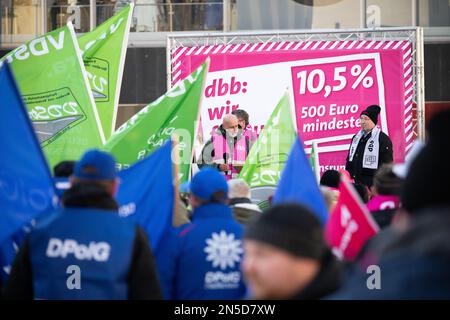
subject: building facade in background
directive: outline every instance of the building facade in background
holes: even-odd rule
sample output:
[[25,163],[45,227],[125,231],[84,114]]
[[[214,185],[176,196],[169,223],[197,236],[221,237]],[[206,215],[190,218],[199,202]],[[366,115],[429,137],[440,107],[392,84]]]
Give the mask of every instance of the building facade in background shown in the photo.
[[166,91],[166,34],[173,32],[238,31],[313,29],[349,29],[370,27],[402,27],[419,26],[424,27],[425,41],[425,78],[426,114],[430,115],[439,109],[450,107],[450,0],[241,0],[0,0],[0,56],[29,40],[72,21],[78,34],[87,32],[110,17],[123,6],[132,1],[135,5],[121,95],[121,106],[118,117],[118,126],[142,107],[161,95]]

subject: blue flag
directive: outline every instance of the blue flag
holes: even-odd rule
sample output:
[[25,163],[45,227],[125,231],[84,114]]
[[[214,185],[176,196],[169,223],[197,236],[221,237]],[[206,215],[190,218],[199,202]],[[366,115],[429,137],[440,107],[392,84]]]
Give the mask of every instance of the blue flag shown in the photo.
[[171,141],[167,141],[164,145],[147,157],[128,168],[119,172],[120,184],[116,199],[120,205],[119,214],[124,217],[132,219],[145,230],[149,238],[151,247],[154,253],[157,251],[160,241],[165,234],[172,227],[172,216],[174,208],[175,194],[173,183],[171,152]]
[[38,215],[55,207],[56,199],[54,185],[46,162],[35,134],[19,92],[8,64],[4,64],[0,71],[0,139],[1,143],[0,162],[0,245]]
[[0,284],[4,285],[7,281],[13,263],[16,255],[19,249],[22,244],[25,237],[29,230],[26,228],[22,228],[17,232],[13,235],[8,238],[9,239],[4,240],[0,246]]
[[273,204],[292,202],[300,203],[313,211],[324,227],[328,218],[328,211],[322,194],[318,186],[317,181],[314,175],[309,162],[304,151],[303,145],[299,137],[298,137],[295,142],[283,171],[273,199]]

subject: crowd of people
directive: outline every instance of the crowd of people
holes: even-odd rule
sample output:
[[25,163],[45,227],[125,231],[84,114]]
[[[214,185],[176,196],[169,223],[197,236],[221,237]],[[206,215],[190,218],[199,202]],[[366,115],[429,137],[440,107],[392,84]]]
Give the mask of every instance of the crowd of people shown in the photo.
[[[247,183],[237,176],[255,139],[251,132],[246,132],[249,115],[241,111],[224,117],[223,122],[206,144],[200,157],[202,167],[189,183],[181,185],[179,201],[185,209],[173,218],[173,228],[168,231],[158,252],[152,252],[145,232],[138,226],[118,216],[118,205],[114,197],[118,187],[114,159],[107,153],[95,150],[87,151],[79,161],[60,166],[61,175],[70,176],[70,187],[62,192],[62,208],[39,220],[26,237],[17,255],[3,292],[6,299],[225,299],[450,299],[450,196],[447,184],[450,178],[445,155],[449,144],[446,131],[450,123],[450,111],[441,112],[430,121],[424,146],[411,161],[407,172],[399,173],[399,164],[393,164],[392,144],[388,136],[376,128],[380,106],[370,106],[361,113],[361,130],[353,137],[347,159],[347,171],[325,170],[319,182],[330,216],[339,198],[339,184],[343,173],[353,180],[355,189],[381,230],[364,244],[355,261],[339,260],[325,241],[323,227],[312,210],[300,203],[280,203],[263,211],[251,201],[251,191]],[[368,273],[375,265],[380,271],[381,286],[370,286]],[[77,276],[77,266],[82,271],[81,280]]]

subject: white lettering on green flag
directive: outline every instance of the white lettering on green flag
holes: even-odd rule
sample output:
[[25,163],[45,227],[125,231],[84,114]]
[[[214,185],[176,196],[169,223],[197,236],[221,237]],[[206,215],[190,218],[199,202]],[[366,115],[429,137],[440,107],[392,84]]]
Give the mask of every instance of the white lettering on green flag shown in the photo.
[[290,151],[296,137],[296,132],[289,97],[286,91],[268,120],[255,143],[251,149],[239,177],[245,180],[249,185],[251,189],[257,191],[252,193],[252,198],[256,195],[254,199],[258,202],[266,200],[268,195],[272,194],[279,181],[281,173],[287,160]]
[[147,156],[160,146],[174,134],[178,135],[180,155],[180,181],[187,181],[189,177],[190,167],[192,160],[193,141],[198,129],[199,110],[204,90],[204,85],[209,66],[209,59],[187,77],[167,92],[167,93],[145,107],[125,123],[114,133],[106,144],[104,149],[116,157],[119,169],[125,169],[135,162]]
[[37,38],[15,49],[0,60],[0,66],[5,62],[10,63],[41,146],[51,167],[64,160],[77,160],[87,148],[100,148],[105,141],[93,97],[90,90],[72,24],[68,22],[68,25]]
[[130,26],[134,5],[130,4],[92,31],[81,36],[78,40],[89,81],[90,86],[93,93],[106,140],[111,136],[115,129],[117,110],[119,102],[120,93],[123,71],[127,48]]

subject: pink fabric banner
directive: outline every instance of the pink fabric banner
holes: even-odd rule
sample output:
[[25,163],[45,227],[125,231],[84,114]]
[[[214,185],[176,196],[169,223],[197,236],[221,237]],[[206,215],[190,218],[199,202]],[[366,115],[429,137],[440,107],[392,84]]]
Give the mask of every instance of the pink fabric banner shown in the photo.
[[207,79],[201,115],[203,131],[206,140],[214,128],[220,124],[224,115],[238,108],[246,110],[250,115],[250,124],[255,132],[259,132],[270,115],[286,88],[290,88],[294,106],[298,131],[305,145],[306,153],[310,152],[312,141],[316,140],[318,144],[320,172],[330,169],[343,169],[351,138],[359,129],[359,118],[361,111],[371,104],[379,104],[382,109],[378,125],[392,139],[394,150],[394,162],[403,162],[414,141],[412,107],[413,92],[412,69],[412,44],[407,41],[358,41],[323,41],[273,42],[177,48],[171,52],[172,76],[173,83],[180,81],[191,72],[209,56],[211,60],[210,70]]
[[340,258],[350,261],[354,260],[366,242],[378,232],[378,226],[352,186],[344,176],[341,180],[339,189],[340,193],[339,200],[328,221],[325,231],[325,237],[328,244],[332,249],[334,254]]

